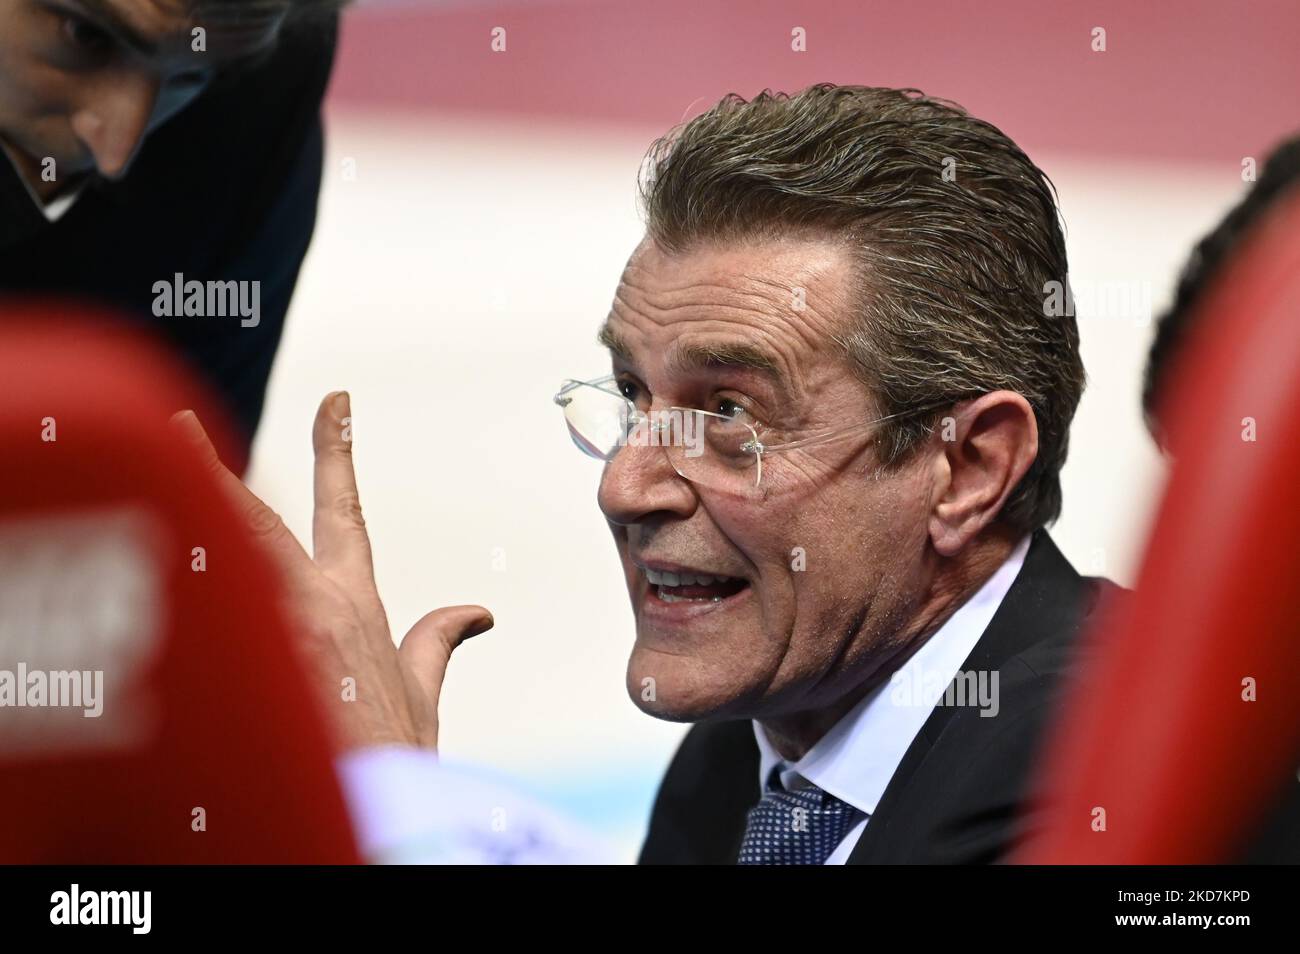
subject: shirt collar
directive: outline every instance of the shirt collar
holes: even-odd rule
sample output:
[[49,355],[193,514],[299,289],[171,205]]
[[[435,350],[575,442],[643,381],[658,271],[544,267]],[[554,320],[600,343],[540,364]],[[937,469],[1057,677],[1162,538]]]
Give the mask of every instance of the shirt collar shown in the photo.
[[27,181],[8,146],[0,141],[0,152],[9,163],[15,176],[22,186],[35,208],[51,223],[58,221],[75,203],[84,189],[84,182],[66,193],[45,203]]
[[782,783],[788,788],[797,788],[801,778],[869,815],[873,814],[889,782],[916,735],[986,629],[1022,567],[1031,539],[1026,535],[992,576],[883,684],[872,691],[850,711],[795,764],[786,763],[774,749],[757,719],[753,724],[760,755],[760,788],[764,790],[773,770],[780,767]]

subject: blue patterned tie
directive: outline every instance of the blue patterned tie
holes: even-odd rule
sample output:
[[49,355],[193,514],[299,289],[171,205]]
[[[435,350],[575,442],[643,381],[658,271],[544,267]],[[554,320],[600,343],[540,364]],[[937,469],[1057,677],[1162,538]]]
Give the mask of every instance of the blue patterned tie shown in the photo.
[[779,771],[775,769],[759,803],[749,811],[738,860],[741,865],[822,865],[862,816],[861,812],[835,797],[812,785],[792,791],[786,791],[779,781]]

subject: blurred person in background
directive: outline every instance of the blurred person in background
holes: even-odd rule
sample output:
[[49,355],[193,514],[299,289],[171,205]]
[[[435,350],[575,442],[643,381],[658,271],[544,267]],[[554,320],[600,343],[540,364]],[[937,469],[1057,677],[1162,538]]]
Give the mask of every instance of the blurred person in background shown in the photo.
[[5,295],[79,296],[110,306],[171,344],[224,401],[244,440],[242,467],[261,415],[265,389],[295,283],[314,228],[322,168],[321,104],[333,63],[340,0],[0,0],[0,318]]
[[[1164,424],[1180,397],[1172,386],[1179,363],[1197,333],[1200,314],[1212,290],[1255,233],[1258,225],[1300,188],[1300,136],[1288,138],[1273,150],[1256,180],[1243,197],[1212,230],[1197,243],[1184,266],[1169,308],[1158,318],[1143,381],[1142,407],[1149,432],[1177,468],[1177,451]],[[1300,772],[1289,773],[1277,807],[1260,822],[1256,833],[1250,840],[1242,860],[1247,863],[1300,863]]]
[[1194,247],[1178,281],[1173,302],[1165,313],[1158,318],[1144,376],[1142,402],[1144,416],[1153,439],[1166,451],[1170,451],[1161,422],[1161,403],[1167,399],[1171,374],[1195,327],[1195,315],[1209,288],[1238,251],[1257,223],[1300,185],[1300,136],[1284,140],[1271,154],[1257,179],[1238,204]]

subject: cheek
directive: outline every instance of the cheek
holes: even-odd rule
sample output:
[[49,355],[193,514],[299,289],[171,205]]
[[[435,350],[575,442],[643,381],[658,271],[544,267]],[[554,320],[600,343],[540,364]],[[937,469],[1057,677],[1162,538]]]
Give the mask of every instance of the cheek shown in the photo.
[[728,498],[717,501],[707,501],[704,505],[712,522],[734,549],[739,552],[747,563],[762,603],[767,605],[792,590],[793,560],[799,559],[810,535],[800,527],[798,511],[785,506],[772,506],[772,499],[738,500]]
[[23,62],[23,57],[14,40],[4,37],[0,26],[0,119],[8,119],[29,112],[35,96],[31,79],[31,67]]
[[0,44],[0,122],[48,123],[70,113],[77,94],[77,81],[58,70],[53,69],[24,51],[14,50],[9,42]]
[[900,584],[910,576],[914,556],[923,551],[926,534],[925,508],[908,480],[844,475],[807,500],[805,505],[782,514],[778,523],[783,527],[796,616],[791,649],[814,656],[839,651],[857,627],[872,628],[878,614],[889,615],[900,598]]

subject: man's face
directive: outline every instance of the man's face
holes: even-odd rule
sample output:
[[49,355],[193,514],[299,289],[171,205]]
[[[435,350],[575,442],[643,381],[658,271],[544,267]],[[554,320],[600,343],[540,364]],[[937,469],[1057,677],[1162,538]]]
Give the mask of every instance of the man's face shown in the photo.
[[[0,140],[10,147],[30,180],[46,158],[53,158],[60,183],[93,170],[110,179],[124,175],[146,135],[189,104],[219,71],[274,44],[279,28],[279,18],[259,18],[255,25],[239,27],[190,17],[182,0],[0,0]],[[195,50],[195,27],[203,28],[205,52]]]
[[[694,721],[708,717],[773,717],[832,705],[903,649],[911,635],[907,624],[927,582],[921,556],[927,532],[928,485],[920,462],[878,477],[871,430],[843,439],[764,457],[761,487],[753,494],[726,493],[680,477],[661,446],[623,446],[604,471],[598,497],[616,540],[636,618],[636,638],[627,673],[629,695],[644,711],[662,718]],[[634,253],[622,277],[604,333],[621,391],[643,408],[691,407],[752,420],[766,445],[795,441],[880,415],[832,335],[846,330],[850,306],[848,258],[837,246],[799,241],[665,254],[647,239]],[[706,589],[662,589],[649,581],[649,571],[731,578]],[[724,358],[705,361],[685,357],[712,351]],[[733,359],[739,349],[751,349],[742,362]]]

